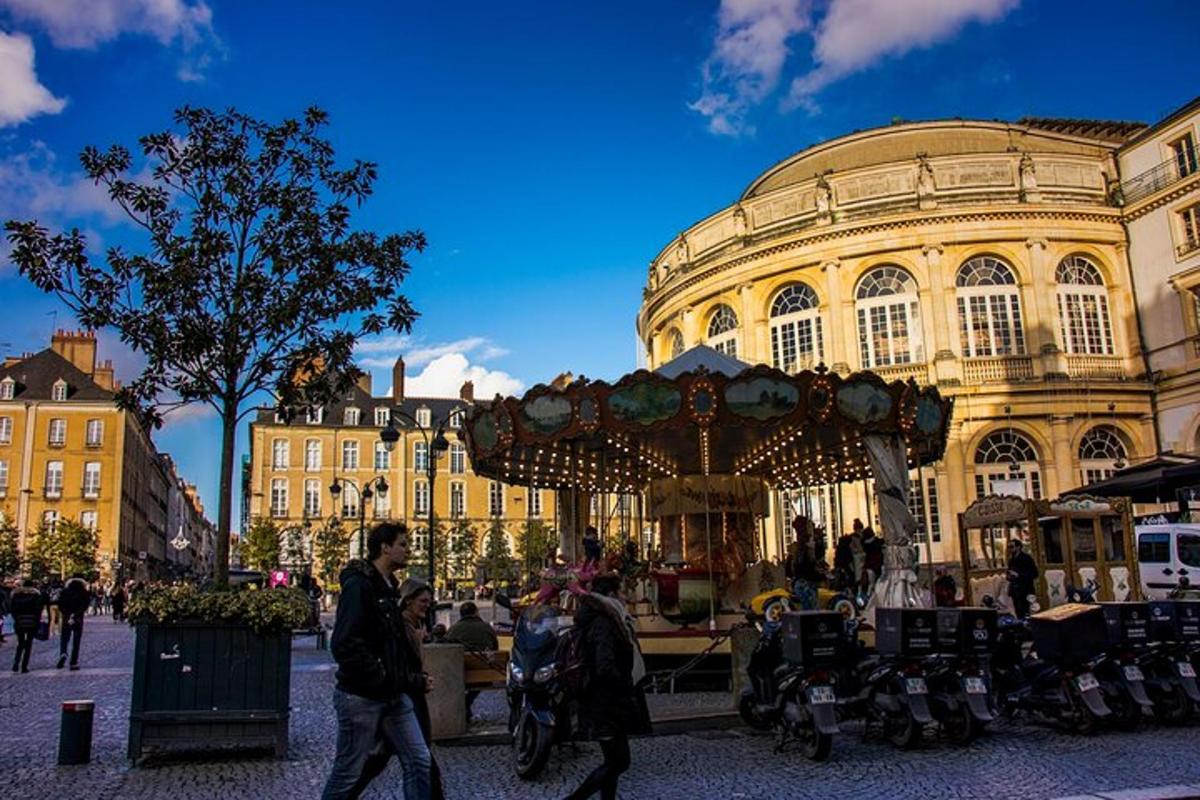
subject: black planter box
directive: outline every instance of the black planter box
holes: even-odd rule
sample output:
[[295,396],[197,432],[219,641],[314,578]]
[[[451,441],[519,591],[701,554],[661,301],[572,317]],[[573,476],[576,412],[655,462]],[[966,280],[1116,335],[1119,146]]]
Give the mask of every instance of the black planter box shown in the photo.
[[937,635],[938,613],[936,609],[918,608],[877,608],[875,615],[876,639],[876,649],[880,654],[919,656],[927,655],[935,652],[937,645]]
[[844,639],[845,621],[840,612],[822,611],[786,612],[782,618],[780,633],[782,652],[785,659],[792,663],[809,667],[835,666],[838,661]]
[[1148,603],[1151,617],[1150,628],[1150,636],[1155,641],[1200,641],[1200,601],[1163,600]]
[[260,635],[243,625],[198,623],[154,624],[137,624],[128,749],[128,757],[134,761],[151,749],[271,748],[278,758],[287,754],[290,690],[291,632]]
[[1066,604],[1032,615],[1029,619],[1034,649],[1041,659],[1055,662],[1078,663],[1088,661],[1108,648],[1108,631],[1104,612],[1099,605]]
[[1104,602],[1099,604],[1103,610],[1108,628],[1108,641],[1110,646],[1125,645],[1142,645],[1150,641],[1150,614],[1148,602]]
[[991,653],[996,636],[998,614],[995,609],[981,607],[937,608],[937,648],[939,653],[969,655],[987,655]]

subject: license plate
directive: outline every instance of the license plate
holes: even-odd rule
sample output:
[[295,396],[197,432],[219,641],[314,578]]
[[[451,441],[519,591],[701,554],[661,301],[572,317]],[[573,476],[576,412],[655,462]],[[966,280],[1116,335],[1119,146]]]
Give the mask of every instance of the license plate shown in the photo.
[[924,678],[909,678],[905,680],[906,690],[908,694],[927,694],[927,686]]
[[1181,677],[1191,678],[1195,678],[1196,674],[1195,670],[1191,664],[1186,662],[1179,662],[1177,665],[1178,672]]
[[809,687],[808,693],[810,701],[815,704],[827,704],[836,702],[836,696],[834,691],[831,687],[825,686]]
[[1086,673],[1075,678],[1078,688],[1082,691],[1087,691],[1099,688],[1099,683],[1092,673]]
[[1123,670],[1126,680],[1135,681],[1140,681],[1144,680],[1144,675],[1138,666],[1124,666]]
[[986,686],[983,680],[977,677],[967,677],[965,680],[965,687],[968,694],[986,694],[987,692]]

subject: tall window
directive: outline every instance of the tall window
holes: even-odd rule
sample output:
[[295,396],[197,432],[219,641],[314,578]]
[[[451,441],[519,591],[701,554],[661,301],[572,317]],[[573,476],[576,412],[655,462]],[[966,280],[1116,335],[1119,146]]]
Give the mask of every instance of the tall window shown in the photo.
[[373,516],[377,519],[390,519],[390,494],[380,492],[376,491],[373,495]]
[[86,510],[80,513],[80,524],[85,528],[92,531],[96,530],[98,523],[98,512],[94,510]]
[[48,442],[50,446],[60,447],[65,444],[66,436],[66,419],[50,419],[49,428]]
[[449,457],[450,470],[451,474],[465,474],[466,454],[465,446],[460,442],[452,442],[450,446]]
[[374,469],[377,471],[384,471],[390,469],[390,453],[387,449],[385,443],[376,441],[375,445],[374,458]]
[[1180,178],[1196,172],[1197,168],[1197,160],[1195,142],[1190,132],[1170,143],[1176,165]]
[[57,532],[57,526],[59,519],[59,513],[55,510],[48,510],[43,513],[42,522],[50,533],[53,534]]
[[432,413],[429,408],[422,407],[417,410],[415,417],[419,427],[427,429],[431,427]]
[[274,439],[272,445],[272,468],[278,470],[287,469],[289,460],[289,442],[285,439]]
[[429,462],[428,453],[428,444],[424,441],[418,441],[414,443],[414,450],[413,467],[415,471],[423,473],[427,471]]
[[721,303],[711,314],[707,331],[707,344],[714,349],[736,359],[738,353],[737,340],[738,320],[736,314],[730,306]]
[[1081,439],[1078,452],[1084,484],[1108,479],[1116,471],[1125,466],[1128,456],[1127,449],[1115,427],[1105,425],[1092,428]]
[[345,470],[357,470],[359,467],[359,442],[351,440],[343,442],[342,461],[342,468]]
[[100,462],[85,462],[84,479],[82,489],[84,498],[94,498],[99,497],[101,481],[101,466]]
[[1182,240],[1178,249],[1180,256],[1200,247],[1200,203],[1186,207],[1179,213],[1182,236]]
[[48,461],[46,466],[45,479],[45,496],[55,498],[60,497],[62,492],[63,484],[63,461]]
[[822,325],[818,310],[817,297],[811,288],[801,282],[784,286],[774,298],[770,310],[770,330],[773,365],[784,372],[795,372],[814,366],[822,357]]
[[9,468],[7,460],[0,460],[0,497],[5,497],[7,494],[9,479]]
[[342,490],[340,495],[342,504],[342,516],[345,518],[358,518],[360,511],[360,493],[358,487],[353,482],[345,481],[341,483]]
[[11,417],[0,417],[0,444],[10,444],[12,440],[13,421]]
[[668,350],[670,359],[674,359],[683,353],[684,349],[684,340],[680,331],[672,329],[668,334]]
[[1073,354],[1110,355],[1114,353],[1113,337],[1106,290],[1099,270],[1087,257],[1076,255],[1064,259],[1056,269],[1057,294],[1061,336],[1066,352]]
[[305,471],[318,471],[321,469],[322,455],[322,449],[320,440],[310,439],[305,442]]
[[85,443],[87,447],[97,447],[101,445],[103,440],[103,420],[99,419],[89,419],[86,424]]
[[531,517],[540,517],[542,514],[542,491],[535,487],[528,489],[528,512]]
[[491,481],[489,484],[489,515],[493,517],[501,517],[504,513],[504,502],[503,487],[501,483],[497,481]]
[[461,481],[452,481],[450,484],[449,501],[449,514],[452,519],[459,519],[464,517],[466,508],[465,501],[465,495],[466,489],[465,484]]
[[1036,449],[1031,441],[1020,433],[1010,430],[1001,430],[988,435],[978,446],[975,456],[975,477],[976,495],[980,497],[990,494],[1011,494],[1013,489],[1022,489],[1026,498],[1037,499],[1041,497],[1040,467]]
[[377,407],[374,411],[374,423],[376,427],[386,427],[388,424],[390,416],[390,410],[386,407]]
[[352,407],[344,409],[343,420],[343,424],[347,426],[358,426],[360,419],[360,410],[357,408]]
[[1018,355],[1024,354],[1025,348],[1017,281],[1010,267],[994,257],[982,256],[968,260],[959,270],[956,281],[957,306],[963,354],[967,357]]
[[321,481],[318,479],[306,479],[304,483],[304,515],[308,518],[316,518],[321,515],[322,495]]
[[919,304],[916,283],[907,272],[897,266],[882,266],[869,271],[860,281],[855,294],[862,365],[867,368],[924,361],[920,323]]
[[429,511],[430,498],[428,482],[423,480],[414,481],[413,492],[413,506],[414,514],[419,515],[427,515]]
[[64,381],[60,379],[53,384],[52,389],[52,400],[57,401],[66,401],[68,394],[68,384]]
[[287,517],[288,513],[288,484],[287,479],[281,478],[274,478],[271,483],[271,495],[270,504],[272,517]]

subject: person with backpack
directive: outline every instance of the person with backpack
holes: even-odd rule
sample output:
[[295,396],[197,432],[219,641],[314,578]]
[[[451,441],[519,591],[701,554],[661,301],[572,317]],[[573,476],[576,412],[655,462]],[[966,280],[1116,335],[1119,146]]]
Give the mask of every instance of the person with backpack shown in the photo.
[[582,645],[582,668],[586,687],[577,697],[581,723],[588,727],[599,744],[603,755],[603,762],[587,776],[577,789],[568,796],[568,800],[584,800],[599,792],[602,800],[615,800],[619,778],[631,764],[628,734],[639,730],[645,723],[644,705],[639,702],[637,684],[645,674],[631,619],[619,595],[620,578],[604,575],[593,579],[591,593],[581,597],[575,619]]
[[59,593],[58,604],[62,617],[61,624],[60,655],[56,668],[61,670],[66,664],[70,645],[70,669],[74,671],[79,669],[78,661],[84,616],[91,602],[91,590],[81,574],[74,574]]
[[32,579],[25,579],[20,586],[13,590],[10,600],[10,611],[14,619],[14,631],[17,637],[17,649],[14,655],[12,672],[28,673],[33,641],[42,622],[42,617],[46,607],[46,598]]

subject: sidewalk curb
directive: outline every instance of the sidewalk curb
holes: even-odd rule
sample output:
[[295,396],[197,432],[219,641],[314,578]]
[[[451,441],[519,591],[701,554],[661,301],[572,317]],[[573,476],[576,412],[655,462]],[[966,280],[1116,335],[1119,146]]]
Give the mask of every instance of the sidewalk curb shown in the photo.
[[[652,732],[635,738],[669,736],[679,735],[699,731],[726,730],[743,725],[738,713],[730,711],[698,715],[670,716],[652,721]],[[435,740],[434,744],[443,747],[475,747],[505,745],[510,744],[511,738],[506,729],[489,728],[480,732]]]

